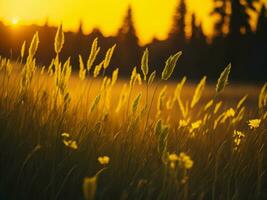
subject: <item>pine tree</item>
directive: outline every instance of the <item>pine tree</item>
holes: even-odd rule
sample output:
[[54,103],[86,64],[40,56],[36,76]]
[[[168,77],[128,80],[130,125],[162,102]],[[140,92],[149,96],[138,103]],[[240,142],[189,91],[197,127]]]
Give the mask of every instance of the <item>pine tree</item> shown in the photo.
[[83,35],[83,22],[81,19],[79,24],[78,31],[78,35]]
[[215,15],[219,17],[218,21],[215,22],[214,27],[214,35],[218,37],[223,37],[225,34],[224,28],[226,24],[227,18],[227,0],[214,0],[214,8],[210,15],[214,16]]
[[133,21],[132,10],[130,6],[127,11],[127,13],[126,17],[125,17],[122,25],[118,32],[118,36],[120,41],[125,42],[129,45],[134,45],[138,44],[138,38],[136,34],[136,32]]
[[[225,33],[224,28],[227,24],[228,26],[229,32],[230,35],[238,37],[239,36],[243,34],[248,34],[252,33],[252,30],[250,22],[250,17],[251,19],[249,12],[251,11],[255,12],[256,10],[255,6],[255,2],[258,2],[258,0],[214,0],[214,9],[211,13],[211,15],[214,15],[219,16],[219,20],[215,23],[214,28],[214,35],[220,37],[222,37]],[[230,13],[227,13],[228,5],[230,8]],[[229,18],[229,25],[227,22]]]
[[237,36],[244,34],[248,34],[252,33],[252,31],[250,23],[250,18],[249,11],[256,11],[254,2],[255,3],[259,0],[244,0],[246,1],[238,0],[230,0],[231,6],[231,11],[229,29],[230,35]]
[[[117,38],[119,44],[118,45],[118,49],[117,49],[119,57],[117,58],[119,62],[118,65],[123,67],[120,71],[120,73],[127,74],[129,74],[129,68],[133,67],[133,66],[137,65],[139,58],[140,51],[139,47],[138,42],[139,41],[137,36],[135,26],[134,28],[133,16],[131,7],[129,7],[127,11],[126,17],[124,19],[121,27],[118,31]],[[115,56],[113,57],[116,57],[116,53]]]
[[186,37],[185,28],[186,30],[186,24],[185,20],[187,11],[187,9],[186,5],[185,0],[180,0],[180,1],[176,9],[176,11],[174,15],[173,24],[173,26],[169,34],[169,37],[175,39],[179,40],[180,42],[185,41]]
[[196,42],[200,44],[201,44],[205,43],[206,39],[206,37],[204,33],[202,28],[202,24],[197,25],[196,21],[196,17],[194,13],[193,12],[191,19],[191,40],[192,42]]
[[263,5],[262,4],[261,10],[260,10],[257,24],[256,31],[257,35],[263,36],[265,35],[266,37],[267,31],[267,14],[266,7]]
[[197,32],[196,17],[194,13],[193,12],[191,19],[191,40],[193,40],[197,38]]

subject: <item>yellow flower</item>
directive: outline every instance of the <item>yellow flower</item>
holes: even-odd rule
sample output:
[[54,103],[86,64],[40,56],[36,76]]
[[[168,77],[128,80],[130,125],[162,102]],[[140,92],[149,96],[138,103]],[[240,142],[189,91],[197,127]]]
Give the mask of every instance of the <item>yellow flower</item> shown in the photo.
[[170,163],[169,162],[170,166],[171,169],[175,169],[176,165],[176,163],[179,159],[176,153],[173,153],[168,155],[168,160]]
[[61,136],[64,137],[70,137],[70,134],[68,133],[62,133]]
[[178,157],[176,153],[171,153],[173,154],[169,154],[168,159],[168,160],[172,162],[173,161],[178,161]]
[[76,150],[78,147],[77,142],[73,140],[63,140],[63,143],[66,144],[64,145],[68,147]]
[[109,163],[110,159],[108,156],[103,156],[101,157],[102,156],[98,157],[98,159],[99,163],[103,165],[107,165]]
[[189,124],[189,120],[180,120],[179,123],[179,128],[185,127]]
[[261,120],[262,119],[252,119],[250,120],[249,120],[248,124],[250,128],[250,129],[254,129],[259,127]]
[[231,108],[227,110],[225,114],[226,118],[229,117],[233,117],[235,114],[235,112],[233,108]]
[[193,162],[191,158],[187,155],[185,153],[181,152],[179,155],[178,160],[179,158],[179,162],[182,167],[186,169],[188,169],[192,168],[193,164]]
[[191,126],[192,129],[196,129],[199,128],[202,123],[202,120],[198,120],[198,121],[192,123]]
[[234,130],[234,134],[233,134],[235,146],[237,146],[233,149],[237,150],[237,148],[240,144],[243,137],[244,139],[245,135],[240,131]]
[[201,126],[202,122],[202,120],[198,120],[198,121],[191,123],[191,127],[189,131],[191,133],[196,129],[197,129]]
[[69,147],[73,149],[77,149],[78,147],[77,143],[75,142],[77,141],[71,141],[70,146]]
[[240,131],[234,130],[234,136],[237,137],[245,137],[245,135]]

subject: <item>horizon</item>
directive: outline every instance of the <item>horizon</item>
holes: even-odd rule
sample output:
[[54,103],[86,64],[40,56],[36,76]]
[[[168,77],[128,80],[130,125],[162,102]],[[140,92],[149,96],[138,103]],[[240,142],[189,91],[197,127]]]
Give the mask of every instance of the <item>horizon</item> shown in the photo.
[[[65,31],[77,32],[80,22],[83,21],[83,30],[84,34],[89,34],[94,28],[98,28],[102,32],[104,36],[115,36],[118,30],[121,26],[127,10],[129,6],[132,8],[133,14],[133,19],[140,45],[144,45],[149,43],[155,38],[162,40],[167,38],[173,24],[173,20],[174,12],[179,1],[175,0],[169,0],[169,3],[161,2],[158,0],[154,1],[150,0],[145,2],[141,2],[134,0],[112,2],[105,0],[103,0],[96,2],[81,0],[73,7],[70,0],[64,1],[64,9],[61,9],[62,5],[61,0],[55,1],[50,0],[45,2],[27,0],[22,3],[26,10],[21,9],[21,3],[17,0],[12,0],[10,1],[0,2],[0,20],[6,25],[18,26],[21,25],[37,25],[42,26],[48,21],[48,26],[58,26],[61,22]],[[217,18],[209,15],[213,7],[213,3],[212,0],[205,0],[205,5],[202,0],[186,0],[188,13],[186,21],[188,26],[190,24],[191,14],[195,13],[197,18],[197,22],[202,24],[204,33],[209,37],[211,37],[213,32],[213,24]],[[253,15],[251,22],[253,28],[257,21],[256,15]],[[267,5],[267,1],[262,0],[261,3]],[[99,15],[100,11],[106,13],[105,15]],[[190,34],[190,30],[186,30],[188,36]],[[161,15],[158,14],[160,11]]]

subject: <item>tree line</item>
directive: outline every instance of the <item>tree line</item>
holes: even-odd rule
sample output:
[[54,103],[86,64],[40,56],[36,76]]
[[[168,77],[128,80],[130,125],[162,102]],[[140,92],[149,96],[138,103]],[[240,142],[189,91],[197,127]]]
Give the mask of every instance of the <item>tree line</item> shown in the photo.
[[[173,18],[173,24],[166,40],[153,39],[148,45],[140,46],[133,19],[133,13],[131,7],[129,7],[121,26],[115,36],[104,37],[100,30],[96,28],[89,34],[83,34],[82,21],[77,32],[65,32],[65,38],[66,40],[62,54],[62,59],[67,59],[71,54],[73,67],[78,69],[78,55],[81,54],[85,61],[88,57],[90,47],[90,43],[97,37],[102,48],[100,55],[96,63],[101,61],[101,57],[103,58],[107,49],[116,42],[117,46],[111,64],[110,72],[116,67],[120,67],[120,75],[129,76],[134,66],[140,66],[141,57],[144,49],[149,47],[150,55],[149,62],[150,68],[156,70],[162,68],[167,57],[178,50],[182,50],[183,54],[176,68],[174,79],[185,75],[193,80],[197,80],[206,74],[210,81],[215,80],[217,75],[228,63],[232,63],[232,68],[231,77],[233,81],[241,81],[262,82],[266,81],[267,73],[267,14],[266,7],[257,0],[214,0],[214,8],[209,17],[216,17],[217,20],[214,25],[212,38],[208,39],[202,28],[202,23],[197,22],[195,13],[188,13],[186,0],[180,0],[176,8]],[[15,30],[12,26],[6,26],[0,22],[0,54],[15,59],[19,56],[20,52],[19,48],[25,39],[29,43],[34,33],[38,30],[40,39],[40,45],[37,56],[40,65],[47,65],[54,56],[53,46],[54,38],[57,28],[51,27],[46,23],[42,26],[30,25],[32,26],[20,26],[20,28]],[[256,29],[252,29],[250,12],[257,16]],[[191,20],[190,24],[186,23],[186,16],[190,15]],[[188,26],[191,31],[189,36],[185,33]],[[259,9],[255,8],[257,4]]]

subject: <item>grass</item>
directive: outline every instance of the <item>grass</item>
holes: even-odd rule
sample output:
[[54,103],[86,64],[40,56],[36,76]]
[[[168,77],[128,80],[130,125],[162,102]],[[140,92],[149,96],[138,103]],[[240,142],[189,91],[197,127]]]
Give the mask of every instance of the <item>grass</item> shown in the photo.
[[98,64],[94,63],[100,49],[96,39],[93,44],[86,64],[80,56],[80,73],[72,76],[70,61],[60,62],[60,52],[64,43],[64,35],[60,26],[55,39],[55,49],[56,55],[50,67],[37,69],[34,57],[38,48],[38,33],[33,38],[26,58],[23,46],[20,57],[16,63],[4,58],[0,59],[0,131],[1,160],[0,199],[176,199],[267,199],[266,168],[266,141],[267,95],[266,84],[262,87],[237,85],[227,86],[230,74],[230,64],[222,73],[216,86],[206,84],[206,78],[202,79],[198,85],[187,84],[185,77],[176,83],[167,82],[182,52],[177,52],[167,60],[163,72],[149,72],[149,51],[145,50],[141,63],[141,68],[134,68],[130,81],[117,80],[116,70],[111,77],[104,75],[116,46],[109,49],[103,61]]

